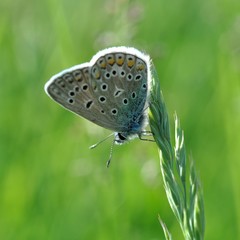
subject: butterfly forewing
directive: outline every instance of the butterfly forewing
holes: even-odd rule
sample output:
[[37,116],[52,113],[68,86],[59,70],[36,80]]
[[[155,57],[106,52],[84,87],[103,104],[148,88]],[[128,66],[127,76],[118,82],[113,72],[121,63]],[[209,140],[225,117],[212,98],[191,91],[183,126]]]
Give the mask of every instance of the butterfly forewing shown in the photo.
[[97,116],[89,111],[86,111],[86,109],[91,109],[94,105],[94,99],[92,99],[92,93],[91,88],[89,84],[89,66],[82,66],[80,65],[75,67],[68,69],[52,77],[49,82],[46,86],[46,90],[49,95],[62,106],[87,119],[94,122],[96,120]]

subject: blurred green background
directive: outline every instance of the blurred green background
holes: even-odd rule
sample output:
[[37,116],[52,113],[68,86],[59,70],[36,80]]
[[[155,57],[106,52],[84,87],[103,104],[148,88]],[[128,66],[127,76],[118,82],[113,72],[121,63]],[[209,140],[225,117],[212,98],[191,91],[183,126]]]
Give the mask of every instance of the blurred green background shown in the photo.
[[206,216],[206,239],[240,239],[240,58],[240,0],[175,0],[171,1],[86,0],[78,1],[70,0],[14,1],[0,0],[0,77],[2,85],[0,92],[0,239],[6,240],[45,239],[163,239],[163,233],[157,219],[158,212],[167,225],[174,239],[183,239],[181,231],[169,207],[163,187],[159,166],[158,152],[155,144],[135,140],[125,145],[115,147],[110,169],[106,169],[105,164],[109,154],[111,141],[106,142],[92,151],[87,148],[107,136],[109,132],[65,110],[48,98],[43,89],[45,83],[54,74],[70,66],[89,61],[97,51],[107,47],[119,45],[133,46],[148,53],[152,58],[158,71],[173,130],[173,113],[178,112],[184,130],[188,154],[193,156],[203,186]]

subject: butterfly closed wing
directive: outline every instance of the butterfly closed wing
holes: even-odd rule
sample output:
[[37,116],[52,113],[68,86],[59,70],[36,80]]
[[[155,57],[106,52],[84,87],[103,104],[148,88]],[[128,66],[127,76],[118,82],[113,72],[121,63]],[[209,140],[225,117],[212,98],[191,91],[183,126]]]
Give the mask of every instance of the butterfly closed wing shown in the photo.
[[80,64],[65,70],[55,75],[46,83],[45,88],[46,93],[54,100],[67,109],[83,117],[100,126],[111,130],[115,132],[115,136],[114,143],[121,144],[135,136],[140,136],[146,124],[146,110],[148,106],[148,99],[150,76],[150,60],[148,56],[134,48],[122,47],[115,47],[99,51],[89,63]]

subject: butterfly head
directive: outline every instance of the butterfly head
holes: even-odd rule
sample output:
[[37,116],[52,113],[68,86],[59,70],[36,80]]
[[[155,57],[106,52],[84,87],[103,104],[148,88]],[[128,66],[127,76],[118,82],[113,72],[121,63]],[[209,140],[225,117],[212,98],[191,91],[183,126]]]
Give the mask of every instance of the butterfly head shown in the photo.
[[115,135],[114,140],[115,144],[121,145],[128,141],[133,139],[140,135],[141,135],[141,133],[147,124],[147,117],[145,113],[143,111],[143,113],[137,116],[133,116],[133,117],[129,122],[126,128],[126,131],[122,132],[115,132],[114,137]]

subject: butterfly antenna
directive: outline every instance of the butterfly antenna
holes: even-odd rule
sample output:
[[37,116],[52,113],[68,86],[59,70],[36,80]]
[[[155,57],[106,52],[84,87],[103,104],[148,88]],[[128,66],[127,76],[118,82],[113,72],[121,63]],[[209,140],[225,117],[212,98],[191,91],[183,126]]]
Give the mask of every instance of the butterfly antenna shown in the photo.
[[107,137],[95,144],[89,147],[89,149],[92,149],[96,147],[103,142],[115,134],[113,133],[111,133],[111,134],[107,136]]
[[110,151],[110,155],[108,160],[106,164],[107,169],[110,165],[113,153],[113,147],[115,142],[115,138],[112,142],[111,148]]

